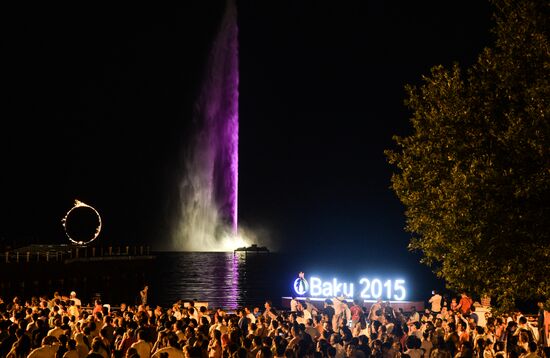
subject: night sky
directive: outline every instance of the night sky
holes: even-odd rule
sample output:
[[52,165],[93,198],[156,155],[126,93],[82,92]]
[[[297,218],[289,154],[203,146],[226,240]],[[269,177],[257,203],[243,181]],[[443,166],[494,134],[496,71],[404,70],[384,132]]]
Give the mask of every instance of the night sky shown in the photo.
[[[277,244],[281,250],[362,250],[372,256],[385,255],[395,260],[418,261],[406,248],[409,236],[404,230],[404,209],[390,188],[391,169],[382,152],[392,146],[392,135],[410,133],[409,112],[403,105],[406,83],[420,83],[421,76],[436,64],[470,65],[484,46],[490,45],[491,8],[485,1],[453,2],[372,1],[338,2],[299,1],[270,2],[238,1],[240,41],[240,139],[239,221]],[[103,242],[158,243],[168,235],[168,220],[177,198],[177,186],[193,112],[209,48],[224,9],[224,1],[184,1],[182,7],[129,7],[19,8],[4,13],[2,85],[4,89],[1,138],[1,215],[0,236],[4,243],[66,243],[60,220],[76,198],[97,207],[104,220]]]

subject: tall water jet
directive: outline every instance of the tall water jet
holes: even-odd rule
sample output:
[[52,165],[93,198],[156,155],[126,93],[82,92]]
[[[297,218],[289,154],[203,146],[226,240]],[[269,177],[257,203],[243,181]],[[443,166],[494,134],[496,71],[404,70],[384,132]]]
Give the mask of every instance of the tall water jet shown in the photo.
[[195,132],[185,157],[185,170],[180,188],[180,207],[172,242],[174,250],[195,251],[216,251],[232,249],[236,242],[238,223],[238,134],[239,130],[238,113],[238,34],[236,5],[232,0],[228,0],[223,18],[209,55],[200,94],[196,102],[194,118]]

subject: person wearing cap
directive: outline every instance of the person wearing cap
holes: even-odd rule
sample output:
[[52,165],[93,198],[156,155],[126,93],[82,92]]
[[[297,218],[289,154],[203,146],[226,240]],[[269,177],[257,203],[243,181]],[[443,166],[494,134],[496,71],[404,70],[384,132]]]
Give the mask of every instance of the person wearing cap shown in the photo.
[[78,307],[81,307],[81,300],[77,298],[76,292],[74,291],[73,290],[70,294],[70,300],[74,301],[74,305]]

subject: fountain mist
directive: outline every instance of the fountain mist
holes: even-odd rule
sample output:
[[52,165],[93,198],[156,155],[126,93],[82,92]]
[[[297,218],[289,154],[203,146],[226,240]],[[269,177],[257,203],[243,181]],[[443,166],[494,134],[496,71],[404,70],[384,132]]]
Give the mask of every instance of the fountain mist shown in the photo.
[[228,0],[220,28],[211,48],[203,82],[196,105],[194,119],[196,131],[185,158],[185,172],[180,188],[180,202],[179,215],[173,235],[172,250],[197,251],[223,251],[230,250],[245,243],[237,237],[238,213],[238,133],[239,129],[238,114],[238,35],[236,6],[232,0]]

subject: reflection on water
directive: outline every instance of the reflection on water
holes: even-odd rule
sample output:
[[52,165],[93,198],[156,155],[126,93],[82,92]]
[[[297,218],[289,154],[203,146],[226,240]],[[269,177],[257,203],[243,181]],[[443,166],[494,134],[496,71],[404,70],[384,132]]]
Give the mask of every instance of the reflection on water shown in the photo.
[[209,301],[210,305],[234,309],[244,301],[239,294],[239,272],[244,260],[242,256],[231,253],[223,253],[199,252],[197,253],[171,253],[161,255],[155,272],[150,283],[155,302],[163,302],[172,303],[179,299]]
[[268,275],[281,275],[267,269],[271,267],[277,267],[275,256],[266,254],[237,254],[221,252],[179,252],[177,253],[158,253],[156,260],[139,261],[97,262],[65,264],[50,263],[46,264],[17,264],[1,267],[0,284],[0,296],[5,297],[19,296],[25,298],[42,295],[51,296],[55,290],[66,296],[72,290],[77,291],[80,298],[86,303],[91,303],[95,297],[116,305],[122,302],[133,304],[139,302],[139,292],[145,284],[149,285],[150,303],[167,307],[179,300],[193,300],[208,301],[210,306],[234,309],[243,305],[261,304],[264,299],[274,299],[284,294],[272,283],[277,281]]
[[280,297],[289,293],[281,291],[281,282],[284,282],[280,270],[273,269],[282,266],[276,262],[281,258],[275,254],[251,254],[215,252],[196,252],[194,253],[164,253],[158,257],[155,269],[148,274],[151,295],[154,301],[166,306],[180,299],[191,300],[208,301],[210,306],[232,309],[245,305],[261,305],[265,299],[271,299],[278,303]]
[[337,275],[343,279],[353,280],[362,275],[386,274],[388,278],[400,277],[406,280],[410,299],[424,299],[435,286],[433,276],[410,271],[408,265],[401,262],[382,262],[373,258],[365,260],[360,257],[353,259],[338,257],[333,251],[322,256],[283,253],[255,254],[213,252],[179,252],[175,253],[158,253],[156,260],[138,261],[98,262],[71,264],[22,265],[0,266],[0,297],[44,295],[51,296],[55,290],[66,295],[74,289],[84,302],[92,302],[92,298],[98,295],[106,302],[116,305],[121,302],[136,303],[139,297],[139,291],[145,283],[149,285],[150,303],[168,307],[179,299],[208,301],[210,307],[221,307],[232,309],[245,305],[261,305],[265,299],[271,299],[276,307],[280,306],[282,296],[290,296],[292,283],[300,271],[325,277]]

